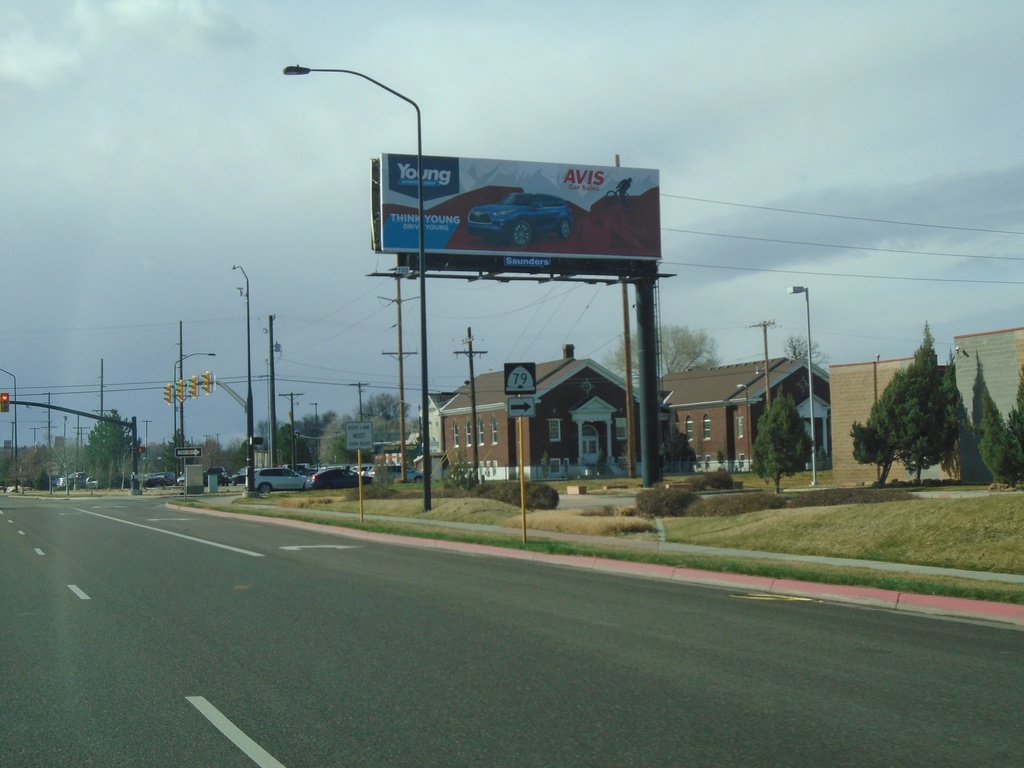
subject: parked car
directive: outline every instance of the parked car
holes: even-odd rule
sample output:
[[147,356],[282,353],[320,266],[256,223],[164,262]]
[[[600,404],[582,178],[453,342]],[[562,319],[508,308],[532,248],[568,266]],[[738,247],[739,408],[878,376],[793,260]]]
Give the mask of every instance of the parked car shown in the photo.
[[230,484],[235,485],[244,485],[246,481],[247,468],[243,467],[236,472],[230,479]]
[[266,494],[272,491],[306,490],[309,479],[304,475],[299,474],[290,469],[283,467],[275,467],[273,468],[263,468],[254,470],[254,488],[261,494]]
[[[337,467],[316,471],[310,479],[309,488],[314,490],[327,489],[341,489],[358,487],[359,481],[359,474],[347,467]],[[371,478],[363,476],[362,482],[366,484],[372,482]]]
[[566,201],[556,195],[522,192],[515,192],[508,195],[498,203],[478,206],[471,209],[468,215],[467,229],[470,234],[491,240],[505,240],[518,247],[527,246],[537,234],[552,233],[563,239],[568,238],[573,227],[573,217]]
[[176,482],[176,477],[174,472],[157,472],[149,473],[143,476],[143,486],[147,488],[173,486]]
[[204,472],[204,486],[209,486],[209,477],[216,474],[217,478],[218,486],[224,486],[232,484],[232,477],[228,472],[226,468],[219,466],[211,467]]
[[[407,466],[403,482],[423,482],[423,474]],[[393,465],[386,465],[386,469],[391,474],[390,481],[398,481],[402,476],[401,466],[397,464]],[[376,468],[372,466],[365,476],[374,477],[376,473]]]

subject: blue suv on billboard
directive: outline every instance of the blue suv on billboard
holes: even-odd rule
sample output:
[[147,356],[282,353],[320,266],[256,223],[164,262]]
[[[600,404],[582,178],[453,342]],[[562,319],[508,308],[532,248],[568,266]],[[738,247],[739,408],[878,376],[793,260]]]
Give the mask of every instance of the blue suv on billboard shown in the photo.
[[553,233],[563,239],[568,238],[573,226],[572,214],[565,200],[555,195],[523,192],[515,192],[508,195],[499,203],[477,206],[471,209],[468,216],[468,232],[485,239],[507,241],[518,247],[526,247],[538,234]]

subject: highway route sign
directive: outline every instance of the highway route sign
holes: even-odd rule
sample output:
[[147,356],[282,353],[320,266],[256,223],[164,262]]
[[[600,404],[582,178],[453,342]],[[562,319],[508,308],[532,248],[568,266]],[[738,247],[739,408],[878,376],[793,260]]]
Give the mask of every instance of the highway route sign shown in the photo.
[[175,447],[175,458],[197,458],[202,456],[202,448],[199,446],[195,446],[191,447]]
[[536,363],[508,363],[504,364],[505,386],[505,395],[527,395],[536,393]]

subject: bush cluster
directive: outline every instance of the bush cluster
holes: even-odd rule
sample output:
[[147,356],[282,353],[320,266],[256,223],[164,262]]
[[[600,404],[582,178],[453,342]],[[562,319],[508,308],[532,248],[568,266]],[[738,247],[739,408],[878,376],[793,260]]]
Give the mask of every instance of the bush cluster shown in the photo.
[[[504,482],[487,483],[477,486],[477,490],[481,498],[491,499],[515,506],[522,506],[519,481],[506,481]],[[527,509],[536,510],[548,510],[558,508],[559,495],[556,489],[546,483],[527,483],[525,505]]]
[[701,499],[697,494],[689,490],[666,488],[653,488],[638,495],[636,507],[639,515],[649,518],[664,517],[682,517],[688,514],[687,510],[696,502]]
[[709,472],[695,475],[687,480],[695,491],[714,490],[729,490],[733,489],[735,484],[732,476],[726,470],[717,470]]
[[865,487],[852,487],[850,488],[835,488],[819,489],[786,495],[790,507],[832,506],[854,504],[866,504],[910,500],[916,498],[911,492],[905,490],[889,489],[881,489]]
[[637,496],[637,513],[645,517],[723,517],[775,509],[891,502],[916,498],[910,492],[899,490],[883,490],[871,488],[830,488],[780,495],[763,491],[705,496],[700,496],[687,490],[673,489],[652,489]]

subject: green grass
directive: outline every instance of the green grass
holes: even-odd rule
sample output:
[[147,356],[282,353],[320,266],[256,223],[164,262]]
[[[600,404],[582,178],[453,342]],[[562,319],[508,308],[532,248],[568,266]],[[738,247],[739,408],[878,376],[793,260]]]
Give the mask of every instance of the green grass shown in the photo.
[[[559,554],[589,555],[723,572],[1024,604],[1024,585],[971,579],[754,558],[652,551],[650,528],[637,519],[607,511],[529,513],[529,528],[608,535],[608,546],[542,539],[534,534],[526,544],[521,541],[519,508],[478,498],[435,499],[431,513],[423,515],[421,497],[366,500],[364,510],[376,519],[358,520],[358,504],[337,495],[275,494],[271,499],[217,499],[217,506],[248,514],[304,520],[322,524],[422,538],[460,541]],[[935,499],[776,510],[726,517],[665,519],[667,541],[778,552],[898,562],[1007,573],[1024,573],[1024,514],[1018,493],[961,499]],[[508,531],[466,531],[405,521],[412,518],[503,526]],[[191,502],[205,507],[212,500],[202,499]]]

